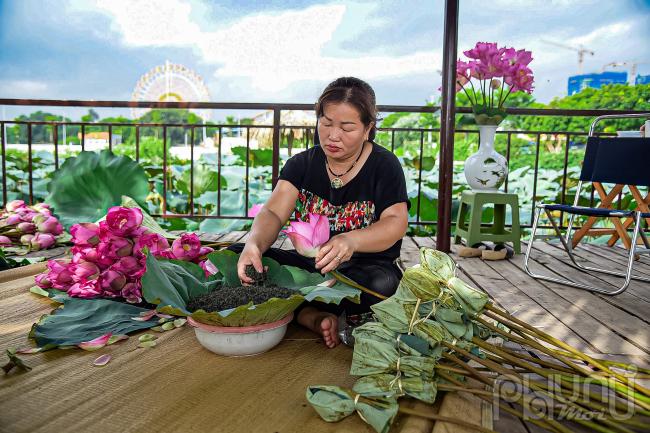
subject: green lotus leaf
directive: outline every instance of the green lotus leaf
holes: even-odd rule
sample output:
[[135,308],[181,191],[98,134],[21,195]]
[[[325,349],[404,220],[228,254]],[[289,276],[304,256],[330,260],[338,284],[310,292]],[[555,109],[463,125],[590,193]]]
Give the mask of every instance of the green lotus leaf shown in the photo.
[[48,185],[49,196],[44,200],[52,206],[62,225],[68,230],[74,223],[85,222],[95,222],[105,215],[109,208],[121,204],[123,195],[130,197],[142,206],[149,191],[147,176],[141,166],[126,156],[117,156],[107,149],[99,153],[85,151],[74,157],[66,159],[63,165],[55,172],[51,181]]
[[156,326],[157,322],[156,316],[146,321],[138,321],[131,319],[149,310],[133,305],[108,299],[84,299],[67,297],[59,299],[63,305],[50,314],[42,316],[33,326],[29,336],[34,339],[37,345],[45,350],[62,346],[74,346],[82,342],[89,341],[106,334],[110,332],[114,335],[122,335]]
[[219,312],[206,312],[202,310],[191,312],[187,309],[187,304],[191,298],[227,286],[239,286],[240,282],[236,270],[239,255],[231,251],[226,250],[209,253],[208,258],[220,271],[217,275],[206,279],[200,267],[192,263],[157,259],[150,254],[147,258],[147,270],[142,279],[143,295],[146,301],[158,305],[158,310],[164,313],[185,316],[190,316],[200,322],[217,326],[246,326],[273,322],[281,319],[291,313],[304,301],[317,301],[337,304],[346,298],[359,304],[360,291],[338,281],[329,288],[333,276],[307,272],[298,268],[281,265],[270,258],[263,258],[263,265],[268,268],[268,279],[270,283],[283,287],[295,290],[296,294],[284,299],[272,298],[261,304],[255,305],[251,303]]

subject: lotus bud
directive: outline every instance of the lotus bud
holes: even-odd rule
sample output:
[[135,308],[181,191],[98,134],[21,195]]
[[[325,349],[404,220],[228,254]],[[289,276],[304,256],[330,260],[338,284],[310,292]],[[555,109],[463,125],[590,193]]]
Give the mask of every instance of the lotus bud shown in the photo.
[[0,246],[11,246],[12,244],[12,242],[10,238],[6,236],[2,235],[0,235]]
[[35,237],[34,236],[33,234],[25,234],[20,237],[20,243],[23,245],[29,245],[31,244],[31,240]]
[[298,221],[292,222],[287,230],[283,230],[287,235],[298,253],[306,257],[316,257],[320,246],[329,240],[330,233],[329,230],[329,223],[327,217],[322,215],[309,213],[309,222]]
[[48,249],[56,243],[56,239],[52,234],[48,233],[37,233],[31,240],[31,246],[33,250],[37,250]]
[[15,200],[8,202],[5,207],[5,209],[9,212],[13,212],[21,208],[25,207],[25,202],[22,200]]
[[36,231],[36,227],[33,223],[29,222],[21,222],[16,227],[19,232],[22,233],[30,234],[35,232]]
[[97,224],[89,223],[82,223],[73,225],[70,229],[70,233],[72,237],[72,240],[75,245],[84,245],[93,246],[99,244],[100,240],[99,235],[99,227]]

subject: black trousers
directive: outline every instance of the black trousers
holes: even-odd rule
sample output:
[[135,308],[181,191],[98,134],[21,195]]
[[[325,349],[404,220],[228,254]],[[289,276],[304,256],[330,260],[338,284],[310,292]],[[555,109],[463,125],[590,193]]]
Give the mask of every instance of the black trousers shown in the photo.
[[[401,277],[401,271],[398,266],[388,259],[353,258],[351,260],[341,263],[337,269],[340,273],[361,285],[373,291],[388,297],[395,293]],[[382,300],[363,291],[360,297],[361,303],[357,304],[345,299],[339,305],[316,302],[305,303],[301,307],[311,305],[323,311],[327,311],[337,315],[345,311],[347,315],[361,314],[370,311],[370,306]],[[294,250],[284,250],[276,248],[271,248],[262,255],[274,260],[283,265],[294,266],[312,272],[320,272],[315,266],[315,260],[301,255]],[[228,249],[239,254],[245,248],[243,243],[232,244]]]

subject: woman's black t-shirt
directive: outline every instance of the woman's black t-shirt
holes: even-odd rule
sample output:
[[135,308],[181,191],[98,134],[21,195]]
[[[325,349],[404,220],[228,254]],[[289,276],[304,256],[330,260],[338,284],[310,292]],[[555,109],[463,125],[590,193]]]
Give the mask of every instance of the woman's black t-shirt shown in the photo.
[[[383,210],[397,203],[405,202],[410,206],[407,194],[405,178],[400,162],[395,155],[376,143],[372,143],[372,150],[365,163],[355,177],[339,189],[332,188],[326,169],[326,157],[321,147],[317,145],[290,158],[282,168],[279,178],[290,182],[298,189],[299,193],[294,212],[296,219],[307,221],[309,213],[325,215],[329,218],[331,236],[345,232],[366,227],[378,220]],[[400,256],[401,239],[385,251],[374,253],[355,253],[353,258],[369,258],[393,260]]]

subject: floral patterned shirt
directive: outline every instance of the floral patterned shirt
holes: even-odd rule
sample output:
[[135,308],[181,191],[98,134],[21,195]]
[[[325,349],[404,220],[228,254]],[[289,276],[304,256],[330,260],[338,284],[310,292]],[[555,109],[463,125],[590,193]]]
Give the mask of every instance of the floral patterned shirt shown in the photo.
[[[404,174],[400,163],[396,156],[376,143],[372,143],[372,151],[357,175],[341,188],[335,189],[331,187],[325,164],[325,155],[320,146],[316,146],[295,155],[287,161],[281,171],[279,179],[291,182],[299,191],[294,214],[296,219],[307,220],[309,213],[326,215],[330,223],[330,232],[332,236],[341,233],[366,227],[378,220],[384,210],[396,203],[405,202],[409,205]],[[401,240],[381,253],[355,253],[355,257],[383,258],[392,260],[400,256]]]

